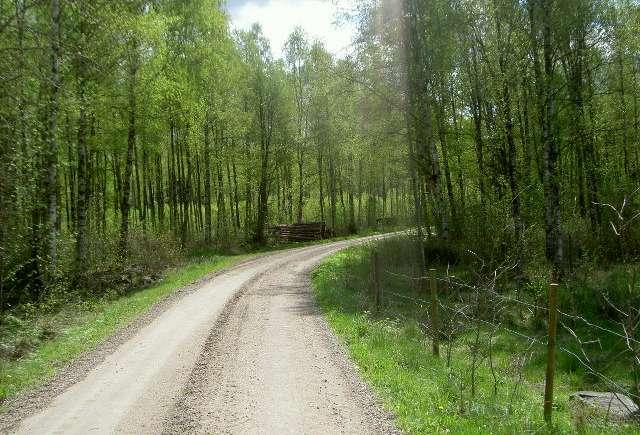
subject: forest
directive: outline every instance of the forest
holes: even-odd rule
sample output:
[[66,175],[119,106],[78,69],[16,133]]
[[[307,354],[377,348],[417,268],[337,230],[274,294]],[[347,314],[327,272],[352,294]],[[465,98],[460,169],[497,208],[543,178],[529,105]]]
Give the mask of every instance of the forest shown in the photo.
[[549,281],[563,284],[562,305],[573,314],[590,314],[605,323],[623,324],[631,355],[635,355],[635,391],[640,395],[640,181],[640,4],[635,0],[360,0],[338,18],[355,22],[358,30],[348,55],[337,57],[299,28],[289,35],[282,58],[276,56],[258,24],[248,31],[233,30],[223,0],[0,0],[0,317],[19,315],[22,306],[52,311],[68,300],[98,297],[114,289],[125,293],[195,251],[242,252],[270,245],[272,225],[302,222],[325,222],[336,236],[403,227],[414,231],[420,247],[403,251],[423,276],[433,265],[462,267],[467,278],[530,290],[529,301],[537,302]]
[[2,1],[0,8],[2,19],[2,168],[0,256],[0,299],[3,310],[18,303],[40,300],[48,294],[89,287],[144,261],[146,265],[176,249],[189,249],[199,244],[225,248],[243,243],[265,244],[269,224],[322,220],[342,234],[367,226],[375,226],[377,217],[401,217],[407,214],[409,191],[406,174],[406,153],[398,133],[403,121],[399,115],[386,117],[384,103],[370,94],[364,84],[354,80],[360,68],[355,59],[334,59],[319,42],[310,41],[300,29],[289,36],[284,59],[274,59],[260,28],[232,33],[222,3],[214,1],[106,1],[93,2],[67,1],[54,2]]

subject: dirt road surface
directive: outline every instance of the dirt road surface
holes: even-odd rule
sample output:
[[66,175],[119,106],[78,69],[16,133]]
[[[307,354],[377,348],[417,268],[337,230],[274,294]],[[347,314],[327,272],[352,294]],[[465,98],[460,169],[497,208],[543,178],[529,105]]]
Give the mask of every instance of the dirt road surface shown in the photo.
[[119,342],[104,346],[65,370],[58,378],[25,399],[8,405],[14,409],[0,418],[0,431],[28,434],[146,433],[313,434],[341,433],[360,434],[396,432],[391,416],[381,410],[374,395],[360,379],[356,369],[316,308],[311,294],[309,273],[324,257],[347,246],[368,240],[360,239],[302,248],[268,254],[234,267],[198,285],[152,312],[151,317],[119,335]]

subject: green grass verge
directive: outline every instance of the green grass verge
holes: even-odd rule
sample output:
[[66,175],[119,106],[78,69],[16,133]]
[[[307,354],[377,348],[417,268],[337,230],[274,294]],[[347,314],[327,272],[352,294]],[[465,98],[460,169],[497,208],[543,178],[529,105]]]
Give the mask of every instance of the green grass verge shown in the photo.
[[59,329],[54,338],[44,341],[32,352],[19,359],[12,361],[0,361],[0,400],[12,397],[26,389],[43,383],[50,379],[66,364],[82,353],[94,348],[119,329],[127,325],[157,302],[168,296],[177,289],[189,284],[210,273],[238,262],[247,256],[216,256],[175,269],[168,273],[163,281],[158,284],[129,294],[114,300],[104,300],[70,306],[52,316],[48,321],[54,323]]
[[[420,324],[419,310],[426,311],[426,307],[387,306],[386,311],[376,314],[371,311],[372,302],[366,289],[369,264],[367,248],[351,248],[328,258],[314,273],[313,279],[317,301],[333,330],[348,348],[364,379],[377,391],[385,407],[395,414],[398,427],[405,432],[413,434],[442,433],[640,433],[638,426],[617,424],[589,410],[574,407],[568,398],[575,381],[570,373],[559,373],[556,379],[556,389],[553,427],[546,427],[542,415],[543,383],[543,361],[531,357],[522,370],[517,367],[518,359],[527,353],[509,335],[493,335],[492,362],[495,369],[491,370],[487,359],[488,346],[483,346],[478,353],[475,375],[475,392],[471,392],[471,375],[473,362],[470,351],[475,334],[459,337],[451,347],[451,365],[446,364],[446,343],[441,347],[442,358],[435,358],[431,353],[431,343]],[[490,332],[482,329],[482,344]]]

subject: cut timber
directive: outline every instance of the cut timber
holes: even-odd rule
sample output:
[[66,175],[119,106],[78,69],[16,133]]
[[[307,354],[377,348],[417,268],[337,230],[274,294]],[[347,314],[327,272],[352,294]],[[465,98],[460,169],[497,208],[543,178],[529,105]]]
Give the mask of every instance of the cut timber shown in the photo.
[[282,224],[270,227],[270,231],[275,238],[281,241],[288,242],[298,242],[319,240],[331,237],[333,233],[326,225],[324,222],[312,222],[310,223]]

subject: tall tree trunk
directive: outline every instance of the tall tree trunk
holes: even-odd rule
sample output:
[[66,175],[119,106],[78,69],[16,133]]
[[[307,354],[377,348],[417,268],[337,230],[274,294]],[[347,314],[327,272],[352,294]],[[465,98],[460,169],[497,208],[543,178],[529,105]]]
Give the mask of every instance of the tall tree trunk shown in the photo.
[[320,219],[323,223],[325,221],[324,202],[324,187],[323,172],[324,168],[323,159],[323,153],[321,144],[318,144],[318,151],[317,159],[318,169],[319,191],[319,203]]
[[163,181],[162,160],[162,156],[159,152],[156,157],[156,200],[158,207],[158,217],[160,230],[164,230],[165,206],[164,192]]
[[234,234],[237,234],[238,228],[235,224],[235,220],[233,216],[234,214],[234,208],[233,204],[234,204],[233,196],[232,183],[232,179],[229,158],[225,158],[226,173],[227,177],[227,192],[230,217],[229,221],[233,227],[234,231]]
[[[248,235],[251,231],[252,219],[252,201],[251,170],[249,165],[245,165],[245,170],[245,230]],[[250,147],[248,138],[245,138],[246,154],[248,158],[250,155]]]
[[506,62],[506,50],[511,48],[503,41],[502,28],[502,18],[499,13],[500,9],[496,0],[494,0],[494,5],[496,9],[496,35],[499,47],[498,48],[499,52],[498,61],[502,86],[502,115],[504,127],[504,134],[507,142],[506,159],[505,158],[507,176],[511,192],[511,212],[514,229],[514,237],[517,242],[521,240],[522,226],[520,212],[520,195],[518,189],[517,160],[511,103],[511,95]]
[[[598,191],[597,172],[595,167],[596,163],[593,154],[592,134],[588,130],[585,118],[584,87],[584,64],[585,36],[584,24],[580,22],[580,27],[577,31],[578,35],[574,47],[574,52],[567,67],[568,90],[572,111],[572,121],[570,127],[571,132],[577,143],[576,152],[578,195],[581,215],[586,217],[587,209],[593,233],[597,233],[599,229]],[[587,193],[585,196],[585,179]],[[571,51],[571,45],[567,48]]]
[[176,145],[175,122],[171,118],[170,125],[170,144],[169,155],[167,159],[168,188],[169,202],[170,229],[177,236],[178,221],[177,200],[177,194],[178,180],[176,174]]
[[203,207],[202,176],[200,166],[201,166],[199,153],[196,152],[195,160],[196,164],[195,169],[195,183],[196,187],[195,192],[195,201],[192,201],[194,209],[193,212],[196,222],[196,231],[200,232],[204,232],[204,228],[202,212]]
[[336,179],[334,162],[334,158],[330,154],[328,163],[329,181],[329,189],[330,211],[330,219],[331,227],[335,229],[336,227],[336,216],[337,212],[336,208]]
[[[189,193],[190,185],[190,171],[189,167],[190,161],[189,154],[188,131],[188,123],[184,130],[184,135],[180,136],[180,140],[178,142],[178,156],[180,180],[180,193],[181,215],[181,245],[185,247],[189,237],[190,219],[189,207],[190,203]],[[187,166],[185,169],[185,160],[187,162]]]
[[[128,128],[127,153],[126,157],[124,177],[122,187],[121,222],[120,229],[120,249],[122,256],[127,254],[129,231],[129,221],[131,181],[136,141],[136,97],[135,92],[138,66],[136,53],[132,53],[129,68],[129,87],[128,91],[129,95]],[[137,44],[133,43],[132,51],[137,51]]]
[[143,149],[142,165],[143,171],[143,179],[144,201],[144,209],[149,211],[150,216],[150,220],[152,228],[156,228],[156,211],[154,201],[154,196],[152,180],[151,174],[152,172],[152,168],[149,162],[149,154],[147,150]]
[[234,193],[235,215],[236,226],[240,231],[241,225],[240,218],[239,197],[239,193],[237,177],[237,173],[235,161],[233,154],[231,157],[232,161],[233,181],[234,189]]
[[[480,198],[482,221],[486,215],[486,194],[484,180],[485,175],[484,154],[484,145],[482,131],[482,101],[479,74],[477,62],[476,47],[472,48],[471,64],[469,71],[471,78],[471,107],[474,129],[474,135],[476,158],[479,176],[478,183]],[[484,229],[484,224],[481,222],[481,229]]]
[[298,197],[297,218],[297,222],[300,223],[303,221],[304,194],[304,181],[303,174],[304,156],[301,148],[297,153],[298,159],[297,163],[298,169]]
[[267,172],[268,170],[269,152],[268,147],[264,146],[263,145],[261,161],[261,172],[258,191],[258,210],[256,225],[256,230],[255,239],[258,244],[264,244],[266,240],[265,235],[265,228],[267,217],[268,185],[268,176]]
[[116,218],[119,212],[121,212],[122,198],[122,176],[120,164],[120,160],[116,151],[112,155],[112,162],[114,178],[114,190],[113,195],[114,215],[114,219]]
[[617,57],[619,92],[619,105],[620,127],[622,136],[623,158],[623,163],[624,173],[627,178],[630,174],[630,162],[629,149],[627,113],[624,74],[624,64],[621,52],[618,52]]
[[141,186],[140,165],[139,153],[136,147],[134,151],[135,183],[135,192],[136,200],[135,202],[138,213],[138,218],[142,225],[143,231],[146,232],[146,213],[143,202],[143,197],[144,195],[142,189],[145,186]]
[[78,189],[77,204],[76,245],[76,262],[77,272],[81,273],[85,270],[86,256],[86,236],[88,200],[87,195],[87,129],[86,108],[87,104],[86,91],[86,81],[84,71],[84,59],[79,55],[78,64],[78,89],[79,111],[77,138],[77,181]]
[[288,205],[287,210],[288,218],[288,222],[292,223],[294,219],[294,194],[293,179],[294,177],[291,162],[287,166],[286,176],[287,186],[287,197]]
[[529,106],[529,98],[528,85],[526,82],[526,71],[523,71],[521,84],[522,96],[517,101],[517,108],[520,130],[523,160],[523,167],[521,173],[522,177],[526,183],[529,183],[531,179],[531,156],[530,141]]
[[107,152],[102,153],[103,158],[102,167],[102,181],[101,185],[102,189],[101,194],[102,198],[101,217],[100,215],[101,225],[101,230],[103,233],[106,231],[107,219],[107,182],[108,184],[107,173],[108,169]]
[[456,159],[458,170],[458,177],[457,181],[460,200],[460,204],[459,213],[457,213],[458,223],[458,228],[464,228],[464,224],[466,209],[465,186],[461,160],[460,141],[459,135],[460,130],[458,124],[458,113],[456,107],[456,97],[452,91],[450,100],[451,104],[452,121],[455,133],[455,141],[457,153],[456,154]]
[[545,166],[544,175],[545,209],[546,253],[548,259],[552,262],[556,276],[560,275],[562,267],[563,253],[560,200],[560,183],[558,171],[559,149],[553,130],[555,119],[555,92],[553,88],[554,63],[553,56],[551,22],[551,12],[553,0],[541,0],[542,16],[544,73],[543,91],[544,107],[542,131],[544,147],[544,160]]
[[66,175],[69,194],[69,212],[67,218],[67,227],[70,232],[74,232],[77,221],[77,164],[77,148],[76,150],[76,154],[74,154],[72,133],[71,132],[71,123],[68,116],[66,116],[65,127],[65,141],[67,145],[68,167],[62,172]]
[[47,144],[45,152],[46,172],[46,219],[47,261],[48,277],[49,281],[54,279],[57,261],[57,231],[58,223],[57,219],[58,171],[58,160],[57,121],[59,105],[59,97],[61,84],[60,71],[60,41],[61,27],[60,4],[59,0],[51,0],[50,5],[51,20],[50,41],[50,82],[51,86],[48,107]]
[[357,232],[357,227],[355,219],[354,189],[354,183],[353,181],[355,177],[354,170],[353,157],[350,153],[348,162],[349,166],[349,174],[347,182],[348,184],[348,194],[349,212],[348,229],[349,233],[353,234]]
[[[269,174],[268,174],[270,155],[270,144],[271,140],[273,116],[270,100],[267,104],[260,104],[259,111],[261,138],[261,158],[260,177],[258,191],[258,212],[256,224],[255,239],[256,243],[262,244],[266,243],[265,228],[268,216],[268,192]],[[263,99],[260,103],[264,103]]]
[[345,229],[346,228],[348,224],[346,220],[347,220],[347,213],[344,200],[344,188],[342,178],[339,173],[338,178],[338,188],[341,208],[342,210],[342,225]]
[[445,109],[446,106],[445,101],[445,87],[441,86],[441,100],[438,106],[437,111],[438,133],[441,149],[447,192],[451,214],[454,224],[456,223],[456,208],[449,162],[448,144],[447,135],[447,127],[445,121],[446,112]]
[[522,226],[520,200],[520,194],[518,185],[517,164],[517,156],[514,136],[510,97],[508,87],[505,83],[503,94],[504,104],[504,111],[505,133],[507,141],[507,171],[511,195],[511,213],[513,221],[515,240],[520,240],[522,233]]
[[[544,100],[544,80],[542,72],[542,67],[539,52],[539,44],[538,29],[536,17],[536,2],[541,0],[527,0],[527,7],[529,18],[529,25],[530,41],[533,64],[535,89],[536,93],[536,100],[538,120],[540,127],[544,124],[545,101]],[[540,148],[538,140],[538,138],[534,133],[533,138],[533,145],[535,152],[536,168],[540,182],[544,184],[544,165],[541,152],[538,150],[541,148],[544,149],[544,144]]]
[[210,243],[212,239],[212,222],[211,199],[211,169],[210,146],[210,130],[209,123],[206,121],[204,128],[204,152],[203,156],[204,174],[204,196],[205,218],[205,242]]
[[222,134],[220,131],[218,142],[216,148],[216,164],[217,186],[217,226],[218,238],[225,242],[228,242],[228,234],[226,220],[226,210],[224,194],[224,186],[222,160],[221,154],[222,142]]

